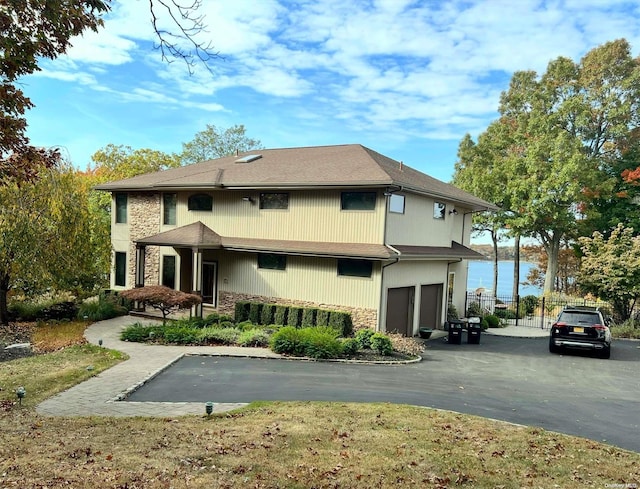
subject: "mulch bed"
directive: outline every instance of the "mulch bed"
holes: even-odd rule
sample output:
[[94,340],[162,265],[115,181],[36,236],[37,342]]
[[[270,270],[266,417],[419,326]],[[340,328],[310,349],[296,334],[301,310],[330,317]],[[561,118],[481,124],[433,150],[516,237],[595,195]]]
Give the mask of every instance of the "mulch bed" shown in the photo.
[[5,349],[8,345],[23,343],[27,343],[31,342],[31,337],[34,327],[34,323],[9,323],[9,326],[0,326],[0,362],[12,360],[19,358],[30,356],[35,354],[31,349],[21,348]]

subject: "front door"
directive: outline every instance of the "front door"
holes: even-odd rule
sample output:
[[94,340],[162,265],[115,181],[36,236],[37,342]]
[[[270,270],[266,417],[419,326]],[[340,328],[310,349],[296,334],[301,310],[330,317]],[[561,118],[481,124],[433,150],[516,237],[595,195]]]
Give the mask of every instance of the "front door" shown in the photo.
[[203,303],[217,307],[217,264],[214,262],[204,262],[202,268],[202,295]]
[[415,291],[415,287],[402,287],[400,288],[389,288],[387,298],[386,332],[391,333],[399,333],[405,336],[413,337],[413,312]]

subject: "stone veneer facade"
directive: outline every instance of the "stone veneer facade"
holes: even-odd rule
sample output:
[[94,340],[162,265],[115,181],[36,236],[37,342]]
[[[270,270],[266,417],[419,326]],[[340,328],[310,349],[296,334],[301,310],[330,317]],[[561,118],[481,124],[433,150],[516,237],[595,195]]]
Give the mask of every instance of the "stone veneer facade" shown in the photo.
[[312,307],[333,310],[345,311],[350,313],[353,320],[354,330],[368,328],[375,330],[377,329],[377,311],[372,309],[357,308],[339,305],[321,304],[305,301],[269,297],[220,291],[218,306],[217,310],[221,313],[233,316],[235,312],[235,304],[239,301],[247,301],[288,305],[292,305],[302,307]]
[[[160,219],[161,215],[160,198],[160,194],[150,193],[130,193],[128,196],[128,218],[130,237],[129,259],[128,268],[128,282],[133,286],[135,282],[136,251],[135,242],[136,240],[155,235],[160,232]],[[160,255],[160,249],[156,246],[147,246],[145,250],[145,285],[155,285],[159,284]]]

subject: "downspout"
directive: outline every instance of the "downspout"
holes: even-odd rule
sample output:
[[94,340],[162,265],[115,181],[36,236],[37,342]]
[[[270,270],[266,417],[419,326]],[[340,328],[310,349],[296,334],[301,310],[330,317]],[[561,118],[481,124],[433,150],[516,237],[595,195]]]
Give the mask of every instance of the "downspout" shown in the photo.
[[386,268],[397,263],[398,264],[400,252],[387,243],[387,230],[388,232],[387,220],[389,209],[389,198],[393,192],[403,191],[403,186],[398,186],[394,189],[389,188],[384,192],[385,198],[385,210],[383,226],[384,227],[383,240],[384,245],[397,254],[395,261],[386,264],[381,267],[381,282],[378,312],[377,331],[381,331],[382,306],[384,297],[384,272]]

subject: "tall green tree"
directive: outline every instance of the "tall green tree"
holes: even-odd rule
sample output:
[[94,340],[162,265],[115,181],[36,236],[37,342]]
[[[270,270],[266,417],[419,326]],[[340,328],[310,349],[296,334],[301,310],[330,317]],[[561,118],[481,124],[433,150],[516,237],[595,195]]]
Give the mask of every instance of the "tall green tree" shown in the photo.
[[183,149],[180,155],[180,159],[183,165],[191,164],[221,157],[232,155],[237,152],[245,152],[256,149],[262,149],[262,145],[260,141],[247,137],[244,125],[236,125],[223,130],[208,124],[205,130],[198,132],[192,141],[183,144]]
[[583,253],[578,280],[581,289],[611,303],[613,307],[615,320],[623,321],[629,318],[634,307],[640,297],[640,237],[634,235],[634,230],[619,224],[607,239],[601,232],[596,232],[590,237],[583,237],[579,239],[580,245]]
[[89,222],[87,196],[74,171],[70,166],[59,164],[58,166],[39,170],[39,178],[32,182],[9,182],[0,189],[0,324],[6,324],[8,320],[7,309],[7,298],[10,290],[18,289],[26,293],[35,293],[50,289],[80,291],[90,289],[105,279],[108,266],[95,255],[95,236]]
[[578,64],[562,56],[549,64],[545,73],[540,77],[533,71],[515,72],[508,90],[502,94],[499,110],[501,115],[498,122],[504,129],[497,144],[502,150],[503,157],[496,161],[506,185],[506,199],[513,214],[509,221],[510,226],[522,234],[539,240],[548,256],[544,287],[545,292],[553,292],[558,266],[558,256],[562,241],[576,240],[581,210],[588,209],[594,195],[611,194],[614,184],[606,170],[621,158],[624,148],[632,145],[640,119],[640,60],[631,56],[629,44],[624,40],[616,40],[595,48],[585,55]]

